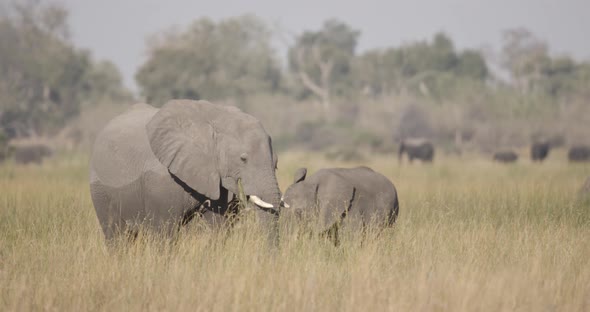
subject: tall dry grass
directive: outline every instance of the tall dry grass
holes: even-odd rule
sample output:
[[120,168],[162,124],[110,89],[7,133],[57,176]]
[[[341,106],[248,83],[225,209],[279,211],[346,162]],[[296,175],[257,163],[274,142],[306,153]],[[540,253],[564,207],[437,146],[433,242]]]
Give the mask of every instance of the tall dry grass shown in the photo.
[[[131,246],[106,249],[90,200],[84,158],[53,160],[40,167],[14,167],[7,165],[0,167],[0,311],[50,310],[61,311],[109,310],[130,311],[245,311],[249,310],[294,311],[432,311],[522,310],[529,311],[590,311],[590,207],[577,199],[576,192],[590,172],[590,165],[568,165],[558,151],[549,161],[540,165],[524,161],[515,165],[499,165],[478,157],[437,159],[434,165],[399,166],[393,158],[378,157],[365,163],[391,178],[400,192],[401,214],[395,227],[378,235],[371,232],[363,239],[351,233],[344,235],[341,246],[336,247],[321,239],[297,238],[284,232],[277,248],[271,246],[251,223],[242,223],[227,235],[194,225],[181,232],[175,243],[166,243],[148,234]],[[279,177],[283,189],[289,184],[294,169],[302,165],[313,171],[321,167],[352,164],[334,164],[315,155],[291,153],[280,156]]]

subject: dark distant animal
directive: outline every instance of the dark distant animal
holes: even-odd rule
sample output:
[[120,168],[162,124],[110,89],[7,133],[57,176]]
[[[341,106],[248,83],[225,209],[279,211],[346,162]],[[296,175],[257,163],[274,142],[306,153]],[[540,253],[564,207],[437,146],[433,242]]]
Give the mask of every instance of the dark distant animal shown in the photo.
[[536,142],[531,145],[531,150],[530,152],[532,161],[536,161],[541,162],[548,156],[550,149],[550,144],[547,142]]
[[495,161],[505,163],[510,163],[514,162],[518,159],[518,155],[515,152],[511,151],[499,151],[495,153],[494,152],[493,158]]
[[201,216],[210,223],[218,224],[240,212],[238,202],[251,201],[253,210],[261,224],[272,229],[278,218],[281,196],[275,174],[277,159],[271,144],[271,139],[258,120],[236,108],[213,104],[205,101],[172,100],[159,109],[146,104],[136,104],[126,112],[112,119],[99,134],[94,146],[90,163],[90,191],[97,216],[107,241],[119,234],[135,235],[140,225],[168,236],[195,216]]
[[322,169],[306,179],[307,170],[303,167],[297,170],[294,177],[294,182],[284,193],[285,206],[290,206],[283,211],[289,211],[307,220],[316,221],[314,231],[320,233],[332,231],[337,242],[338,227],[343,226],[358,229],[371,224],[379,226],[391,226],[395,221],[399,212],[399,206],[396,188],[386,177],[367,167],[358,167],[354,168],[330,168]]
[[578,146],[573,146],[569,149],[568,156],[569,161],[574,162],[581,162],[590,161],[590,146],[582,145],[576,145]]
[[424,162],[432,162],[434,155],[434,149],[433,145],[429,140],[422,138],[412,138],[410,139],[406,139],[401,141],[398,153],[398,161],[401,162],[404,153],[406,153],[410,162],[411,162],[415,159],[418,159]]
[[16,163],[21,164],[27,164],[31,163],[40,164],[44,158],[51,156],[53,153],[52,149],[48,146],[44,144],[32,144],[20,145],[12,146],[14,158]]

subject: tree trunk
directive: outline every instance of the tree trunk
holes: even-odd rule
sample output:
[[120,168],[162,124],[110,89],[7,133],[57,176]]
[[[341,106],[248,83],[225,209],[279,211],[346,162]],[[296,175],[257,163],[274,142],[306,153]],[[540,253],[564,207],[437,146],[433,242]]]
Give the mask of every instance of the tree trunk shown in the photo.
[[312,49],[313,62],[312,65],[319,67],[320,73],[320,80],[318,83],[314,82],[305,70],[304,49],[302,48],[297,50],[298,73],[303,85],[319,98],[319,101],[325,118],[329,119],[331,115],[331,100],[330,91],[331,75],[333,67],[333,60],[322,60],[319,49],[315,45]]

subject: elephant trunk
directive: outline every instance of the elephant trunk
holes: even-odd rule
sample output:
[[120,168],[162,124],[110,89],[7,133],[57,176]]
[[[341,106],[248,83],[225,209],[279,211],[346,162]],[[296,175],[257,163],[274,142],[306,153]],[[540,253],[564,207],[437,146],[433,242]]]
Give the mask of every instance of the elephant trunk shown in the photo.
[[267,209],[270,208],[277,212],[278,212],[281,206],[281,195],[276,178],[273,178],[270,186],[269,186],[262,192],[255,196],[249,196],[252,201],[261,200],[263,203],[270,204],[272,207],[265,206],[260,203],[255,202],[259,208]]
[[274,173],[266,173],[261,176],[263,177],[244,179],[244,192],[247,196],[247,200],[263,210],[274,211],[278,212],[281,205],[281,195],[276,178]]

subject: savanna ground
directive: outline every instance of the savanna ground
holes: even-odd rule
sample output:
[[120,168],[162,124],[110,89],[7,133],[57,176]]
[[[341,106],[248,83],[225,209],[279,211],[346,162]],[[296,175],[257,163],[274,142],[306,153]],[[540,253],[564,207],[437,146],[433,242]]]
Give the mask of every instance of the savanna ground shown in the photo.
[[[0,311],[48,310],[63,311],[107,310],[130,311],[245,311],[249,310],[290,311],[476,311],[480,310],[569,311],[590,311],[590,205],[577,197],[577,191],[590,173],[590,165],[568,164],[563,151],[554,151],[546,163],[534,165],[524,158],[516,165],[499,165],[481,157],[438,158],[433,165],[399,166],[393,157],[378,156],[364,163],[388,176],[398,189],[402,211],[395,227],[378,235],[370,232],[364,240],[354,235],[345,235],[339,248],[323,240],[283,235],[277,247],[269,247],[256,228],[248,224],[240,224],[227,236],[195,226],[183,231],[175,244],[161,243],[156,237],[144,236],[135,245],[106,249],[92,206],[88,189],[86,159],[80,156],[51,160],[40,166],[17,167],[6,165],[0,167]],[[296,168],[303,165],[314,171],[322,167],[355,165],[324,160],[321,156],[298,153],[280,154],[278,175],[283,190],[287,187]]]

